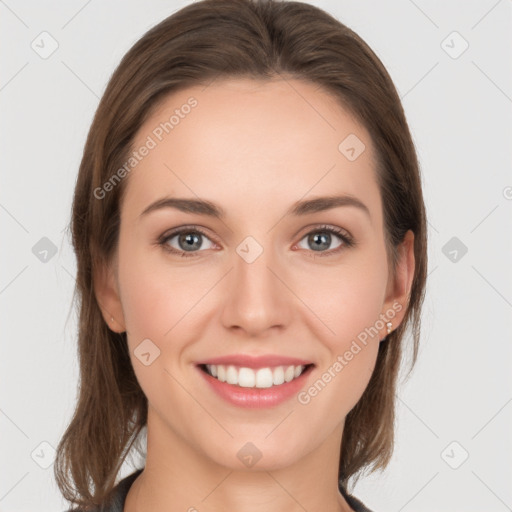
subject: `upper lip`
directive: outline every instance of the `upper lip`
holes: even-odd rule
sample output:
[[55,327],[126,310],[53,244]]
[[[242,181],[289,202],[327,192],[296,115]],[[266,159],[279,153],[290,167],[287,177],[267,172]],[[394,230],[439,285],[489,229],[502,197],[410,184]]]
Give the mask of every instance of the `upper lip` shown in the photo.
[[239,367],[245,367],[255,369],[266,367],[283,366],[296,366],[313,364],[313,362],[298,358],[270,354],[268,355],[255,356],[240,354],[233,354],[231,355],[221,356],[197,362],[198,365],[231,365]]

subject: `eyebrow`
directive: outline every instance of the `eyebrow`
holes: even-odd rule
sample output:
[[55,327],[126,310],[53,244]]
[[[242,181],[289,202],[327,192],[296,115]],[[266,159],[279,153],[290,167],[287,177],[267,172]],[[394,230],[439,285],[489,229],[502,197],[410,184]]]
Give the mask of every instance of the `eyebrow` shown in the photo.
[[[348,206],[358,208],[371,218],[371,214],[367,206],[356,197],[349,195],[335,195],[331,196],[324,196],[312,199],[299,201],[293,204],[284,215],[302,216],[324,211],[339,207]],[[139,217],[143,217],[154,211],[166,208],[173,208],[186,213],[193,213],[220,219],[225,219],[226,213],[224,209],[214,203],[206,200],[170,197],[163,197],[146,207]]]

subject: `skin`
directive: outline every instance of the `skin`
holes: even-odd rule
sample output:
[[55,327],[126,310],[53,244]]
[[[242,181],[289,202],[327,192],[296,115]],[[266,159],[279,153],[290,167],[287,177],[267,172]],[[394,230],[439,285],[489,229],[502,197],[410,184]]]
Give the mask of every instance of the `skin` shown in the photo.
[[[141,147],[150,133],[193,95],[199,103],[130,173],[122,206],[119,244],[113,263],[95,276],[96,294],[107,323],[116,332],[126,331],[132,362],[138,380],[149,401],[146,468],[131,487],[124,512],[147,512],[151,510],[254,511],[352,510],[338,490],[337,475],[344,419],[360,398],[374,370],[379,343],[386,335],[385,325],[309,403],[301,405],[295,397],[271,409],[242,409],[226,402],[211,391],[194,365],[199,360],[233,353],[286,355],[304,358],[316,364],[303,390],[309,387],[348,350],[358,334],[376,323],[378,317],[398,304],[403,307],[392,320],[394,330],[403,319],[414,272],[413,233],[409,231],[399,249],[400,260],[394,277],[389,273],[384,240],[382,203],[375,176],[375,152],[368,132],[337,101],[314,84],[296,80],[264,82],[240,79],[217,81],[207,87],[194,87],[169,95],[139,130],[133,147]],[[336,193],[354,195],[368,207],[370,215],[355,207],[345,206],[300,217],[283,215],[295,201]],[[167,208],[139,217],[149,203],[166,196],[211,200],[227,211],[224,220]],[[157,240],[173,228],[193,224],[207,232],[188,258],[166,252]],[[322,224],[338,227],[352,235],[357,245],[335,252],[343,242],[333,233],[318,252],[308,234],[322,232]],[[355,161],[349,161],[337,147],[350,134],[355,134],[367,147]],[[252,236],[264,250],[254,262],[248,264],[235,250],[247,236]],[[161,354],[146,367],[133,352],[148,337]],[[253,467],[246,467],[236,455],[247,442],[252,442],[263,455]],[[176,236],[165,243],[184,253],[188,247]]]

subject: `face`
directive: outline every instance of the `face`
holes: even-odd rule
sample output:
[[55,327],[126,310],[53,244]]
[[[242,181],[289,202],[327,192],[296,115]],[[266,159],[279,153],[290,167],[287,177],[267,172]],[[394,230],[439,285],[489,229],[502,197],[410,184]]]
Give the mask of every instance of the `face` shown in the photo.
[[[382,202],[377,184],[375,153],[369,134],[340,104],[313,84],[296,80],[267,82],[240,79],[217,81],[205,88],[195,87],[170,95],[140,128],[133,145],[141,157],[128,175],[122,205],[119,243],[112,272],[96,288],[107,319],[114,315],[117,331],[126,330],[133,368],[149,403],[149,423],[155,444],[165,448],[187,447],[201,459],[232,468],[242,468],[244,455],[260,452],[259,468],[271,469],[291,465],[326,445],[339,448],[345,417],[359,400],[374,370],[380,340],[386,336],[386,320],[396,328],[405,312],[405,293],[412,273],[398,272],[396,279],[389,274],[384,237]],[[222,360],[229,377],[244,385],[221,383],[197,365]],[[305,366],[302,376],[280,385],[280,366],[290,379],[289,366]],[[253,360],[255,370],[237,370],[252,365],[248,360],[227,360],[227,356],[271,356],[275,359]],[[317,201],[292,211],[299,204],[326,196],[346,198],[330,205]],[[163,199],[209,202],[200,208],[189,203],[156,203]],[[222,369],[217,365],[211,371],[221,377]],[[250,387],[254,377],[262,388]]]

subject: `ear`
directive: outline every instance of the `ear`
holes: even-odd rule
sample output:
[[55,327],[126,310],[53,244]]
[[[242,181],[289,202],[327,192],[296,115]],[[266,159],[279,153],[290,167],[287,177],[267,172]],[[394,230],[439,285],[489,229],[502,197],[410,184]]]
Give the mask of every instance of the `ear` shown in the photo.
[[126,331],[125,321],[120,298],[117,276],[114,268],[110,265],[103,263],[99,265],[94,277],[94,287],[95,295],[105,321],[112,331],[120,333]]
[[[414,243],[414,234],[410,229],[405,235],[403,240],[398,247],[398,260],[395,275],[390,275],[386,292],[386,298],[383,307],[384,309],[381,318],[385,318],[385,322],[392,322],[391,331],[395,330],[401,323],[404,317],[408,307],[415,268]],[[381,342],[387,335],[387,328],[385,325],[380,334]]]

